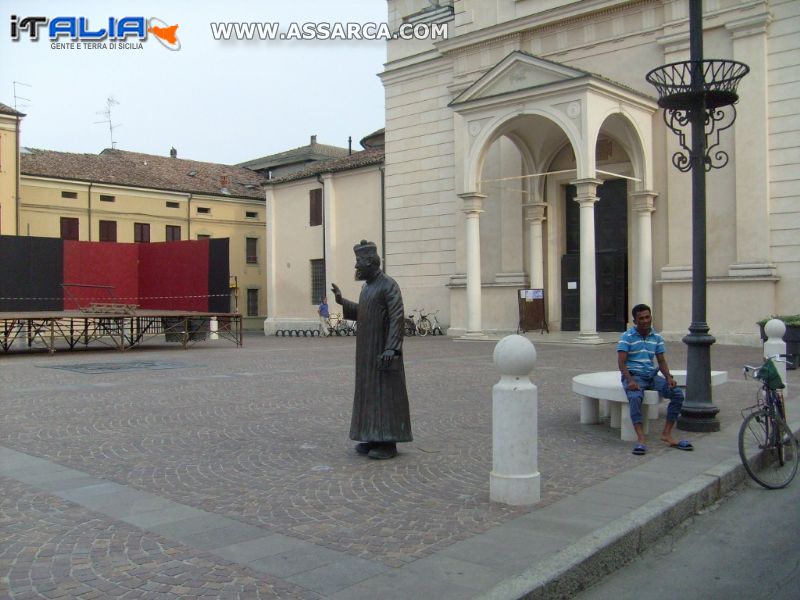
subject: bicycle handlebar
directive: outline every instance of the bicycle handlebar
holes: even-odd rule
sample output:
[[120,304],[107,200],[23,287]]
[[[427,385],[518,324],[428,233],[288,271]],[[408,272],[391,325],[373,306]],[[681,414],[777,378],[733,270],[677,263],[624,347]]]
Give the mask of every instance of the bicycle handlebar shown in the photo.
[[761,369],[767,361],[772,360],[776,362],[788,363],[790,361],[786,360],[793,355],[779,353],[769,356],[765,357],[764,362],[759,366],[747,365],[743,365],[743,374],[745,379],[747,379],[748,373],[754,373]]

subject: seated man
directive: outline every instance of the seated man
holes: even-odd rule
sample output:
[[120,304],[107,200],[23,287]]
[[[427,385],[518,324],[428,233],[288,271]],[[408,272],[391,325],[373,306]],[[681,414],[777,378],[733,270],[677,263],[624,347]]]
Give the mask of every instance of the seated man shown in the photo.
[[[632,310],[634,326],[623,333],[617,347],[619,369],[622,375],[621,380],[629,402],[631,420],[637,435],[637,443],[633,450],[633,454],[642,455],[646,453],[646,441],[643,429],[642,404],[645,390],[656,390],[669,400],[666,422],[660,438],[672,447],[683,450],[693,450],[692,444],[685,440],[677,441],[672,435],[672,430],[680,413],[684,398],[683,393],[670,373],[665,354],[665,347],[663,339],[652,327],[652,317],[650,307],[644,304],[638,304]],[[657,361],[658,367],[653,362],[654,356]],[[657,375],[659,369],[664,377]]]

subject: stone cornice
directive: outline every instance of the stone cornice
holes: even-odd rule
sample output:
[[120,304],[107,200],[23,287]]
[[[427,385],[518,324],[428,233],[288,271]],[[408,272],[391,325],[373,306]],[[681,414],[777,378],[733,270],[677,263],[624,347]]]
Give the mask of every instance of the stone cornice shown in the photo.
[[435,51],[429,51],[424,53],[387,63],[384,71],[378,75],[385,85],[398,83],[417,78],[422,75],[428,75],[446,72],[450,72],[452,68],[451,62],[443,57]]
[[725,23],[725,28],[731,32],[734,39],[741,37],[745,37],[758,34],[765,34],[769,25],[772,20],[771,14],[767,11],[761,13]]
[[659,0],[589,0],[578,3],[573,3],[509,21],[476,31],[460,35],[450,39],[441,41],[436,44],[437,49],[444,54],[467,51],[471,50],[473,46],[484,43],[495,44],[497,39],[505,39],[535,29],[541,32],[556,27],[560,27],[567,23],[577,23],[583,21],[592,22],[599,16],[619,12],[636,5],[657,4]]

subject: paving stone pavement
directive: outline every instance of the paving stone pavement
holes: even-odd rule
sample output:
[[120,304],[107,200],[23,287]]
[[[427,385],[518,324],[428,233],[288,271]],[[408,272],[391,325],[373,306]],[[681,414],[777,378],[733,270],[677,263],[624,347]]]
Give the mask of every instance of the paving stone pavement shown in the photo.
[[[655,442],[646,457],[635,457],[608,425],[579,425],[579,403],[570,389],[574,374],[616,368],[615,347],[541,343],[532,377],[539,390],[539,468],[542,475],[542,501],[533,509],[491,504],[488,485],[491,466],[491,388],[500,376],[492,362],[493,342],[457,342],[447,338],[408,338],[404,349],[415,442],[401,445],[398,459],[374,462],[356,454],[347,436],[352,398],[354,338],[279,338],[252,335],[241,349],[219,342],[201,343],[186,351],[167,346],[150,346],[122,353],[110,350],[0,355],[0,598],[192,598],[349,597],[398,589],[421,577],[450,584],[433,593],[445,597],[468,597],[529,566],[502,551],[524,541],[514,527],[546,507],[672,451]],[[729,372],[730,381],[714,390],[723,428],[741,420],[740,409],[752,403],[755,385],[741,381],[741,364],[759,360],[760,349],[717,345],[712,348],[712,368]],[[685,368],[685,349],[680,343],[667,345],[671,367]],[[112,363],[121,370],[92,369],[76,373],[67,366]],[[479,539],[485,550],[485,573],[473,560]],[[699,449],[716,434],[685,434]],[[124,370],[127,365],[154,362],[153,369]]]

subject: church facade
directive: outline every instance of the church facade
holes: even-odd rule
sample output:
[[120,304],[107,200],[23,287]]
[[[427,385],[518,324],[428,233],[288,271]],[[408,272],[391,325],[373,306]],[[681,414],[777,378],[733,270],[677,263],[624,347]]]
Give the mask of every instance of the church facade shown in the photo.
[[[389,0],[389,24],[394,29],[404,22],[448,22],[448,39],[388,42],[388,60],[381,76],[386,90],[385,239],[387,262],[409,305],[440,308],[452,334],[473,337],[517,329],[519,288],[542,289],[550,330],[574,331],[576,337],[591,343],[599,332],[624,330],[632,305],[643,302],[653,305],[659,329],[673,339],[681,339],[691,319],[691,175],[672,166],[679,138],[668,130],[654,90],[644,77],[654,67],[689,59],[688,0],[591,0],[584,2],[518,0],[433,2],[425,0]],[[800,313],[800,204],[797,189],[800,158],[800,117],[796,109],[800,76],[800,39],[796,34],[800,3],[775,1],[720,0],[704,2],[704,57],[747,62],[751,72],[740,82],[736,122],[708,141],[729,157],[726,166],[706,173],[708,323],[719,342],[755,343],[758,331],[755,321],[773,314]]]

